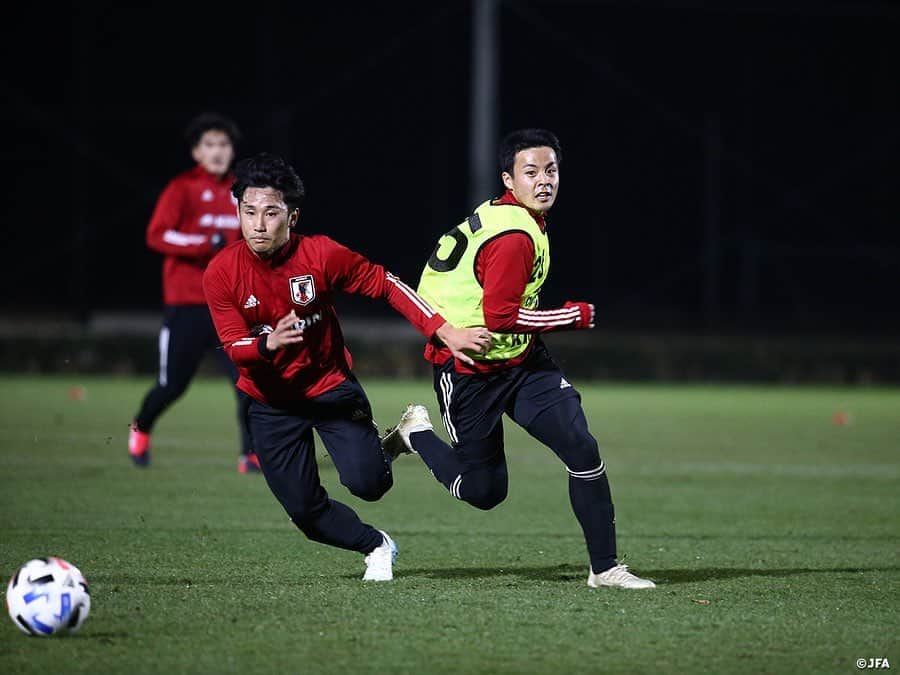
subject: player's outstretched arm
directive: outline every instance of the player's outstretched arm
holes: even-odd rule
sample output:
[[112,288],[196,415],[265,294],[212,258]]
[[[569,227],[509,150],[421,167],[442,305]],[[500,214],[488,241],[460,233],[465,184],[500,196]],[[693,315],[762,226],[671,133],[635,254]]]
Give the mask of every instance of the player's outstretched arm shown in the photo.
[[476,274],[480,274],[483,291],[483,312],[486,326],[495,333],[537,334],[554,331],[592,328],[594,324],[594,306],[586,302],[566,302],[562,307],[551,309],[529,308],[522,306],[522,300],[534,266],[534,247],[530,238],[523,233],[514,232],[496,238],[485,244],[479,253],[476,265]]
[[513,310],[500,315],[500,320],[485,312],[487,326],[494,332],[503,333],[529,333],[538,334],[555,331],[594,328],[594,305],[586,302],[566,302],[560,309],[534,310],[518,306]]
[[466,352],[471,352],[484,355],[490,347],[491,341],[490,333],[486,327],[458,328],[446,321],[435,331],[435,335],[448,347],[455,358],[469,365],[474,365],[474,361]]

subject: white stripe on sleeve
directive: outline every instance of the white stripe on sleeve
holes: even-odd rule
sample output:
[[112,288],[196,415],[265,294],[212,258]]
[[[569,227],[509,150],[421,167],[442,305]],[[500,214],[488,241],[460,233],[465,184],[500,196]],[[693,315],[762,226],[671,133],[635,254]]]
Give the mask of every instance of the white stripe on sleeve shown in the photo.
[[433,317],[435,312],[426,301],[407,285],[394,275],[390,273],[386,273],[386,279],[393,284],[429,319]]
[[565,325],[570,323],[577,322],[580,317],[580,311],[578,307],[574,307],[563,310],[551,310],[544,312],[536,312],[528,310],[520,309],[518,319],[518,323],[526,326],[545,327]]
[[166,230],[163,236],[163,242],[177,246],[184,246],[199,245],[205,243],[208,239],[206,235],[192,234],[187,234],[172,230]]

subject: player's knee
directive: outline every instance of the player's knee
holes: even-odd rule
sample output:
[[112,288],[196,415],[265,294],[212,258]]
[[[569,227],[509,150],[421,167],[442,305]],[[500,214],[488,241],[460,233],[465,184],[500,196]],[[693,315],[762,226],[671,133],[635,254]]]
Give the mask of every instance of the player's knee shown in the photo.
[[460,477],[451,487],[451,491],[457,497],[475,507],[484,510],[490,510],[504,501],[508,493],[508,476],[505,467],[492,470],[481,470],[471,471]]
[[355,496],[366,501],[376,501],[382,497],[393,485],[393,481],[392,474],[388,472],[383,472],[379,474],[358,474],[346,477],[342,476],[341,481],[350,492]]
[[507,495],[507,490],[506,486],[498,487],[493,485],[488,489],[467,497],[466,501],[473,506],[482,510],[489,510],[495,507],[504,501]]
[[604,464],[600,456],[597,442],[589,433],[574,434],[568,438],[563,450],[558,453],[564,458],[566,465],[570,472],[581,473],[594,470]]

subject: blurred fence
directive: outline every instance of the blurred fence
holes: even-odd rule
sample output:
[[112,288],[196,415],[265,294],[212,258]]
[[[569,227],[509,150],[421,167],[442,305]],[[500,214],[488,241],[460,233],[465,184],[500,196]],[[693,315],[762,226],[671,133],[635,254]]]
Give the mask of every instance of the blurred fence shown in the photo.
[[[857,384],[900,384],[900,341],[893,339],[804,336],[693,335],[677,333],[619,333],[597,330],[552,334],[544,337],[561,368],[572,378],[587,380]],[[157,336],[161,317],[153,314],[99,314],[84,323],[43,319],[6,320],[0,323],[0,371],[21,373],[152,374],[158,370]],[[347,318],[342,320],[346,340],[354,359],[354,370],[362,377],[369,376],[430,378],[430,366],[422,359],[423,338],[403,320],[368,320]],[[201,374],[216,373],[214,360],[208,358],[201,367]]]

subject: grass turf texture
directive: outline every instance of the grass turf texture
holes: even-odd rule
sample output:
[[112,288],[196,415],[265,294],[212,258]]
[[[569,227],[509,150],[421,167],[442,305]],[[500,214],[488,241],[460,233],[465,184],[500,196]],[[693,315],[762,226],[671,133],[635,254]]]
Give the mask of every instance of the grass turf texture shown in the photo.
[[[365,503],[349,495],[319,447],[321,479],[334,497],[353,506],[365,521],[389,531],[401,546],[394,583],[362,583],[362,556],[309,542],[292,526],[259,475],[238,475],[232,394],[221,380],[199,380],[157,424],[151,467],[134,469],[126,454],[127,425],[150,381],[145,378],[74,379],[1,376],[0,437],[0,572],[7,578],[29,558],[56,554],[81,567],[91,585],[93,609],[80,634],[64,638],[28,638],[8,620],[0,633],[0,672],[11,673],[83,672],[88,673],[375,672],[420,673],[852,672],[858,658],[885,657],[900,668],[898,601],[900,597],[900,390],[874,389],[581,385],[585,409],[607,463],[617,512],[620,557],[659,585],[652,591],[591,590],[585,583],[588,563],[580,530],[570,510],[565,471],[555,456],[506,421],[511,494],[500,507],[485,513],[452,499],[415,456],[402,456],[395,465],[395,487],[378,503]],[[363,381],[381,427],[393,424],[407,401],[423,401],[438,421],[432,392],[427,382]],[[834,424],[837,410],[850,412],[849,424]]]

